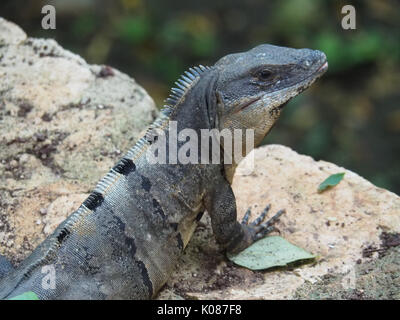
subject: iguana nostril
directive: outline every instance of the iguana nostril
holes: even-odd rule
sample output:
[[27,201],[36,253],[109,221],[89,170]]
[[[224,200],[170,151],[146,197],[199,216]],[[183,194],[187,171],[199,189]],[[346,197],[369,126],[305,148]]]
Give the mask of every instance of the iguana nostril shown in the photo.
[[327,58],[324,52],[317,50],[316,50],[319,62],[322,63],[326,61],[327,59]]
[[312,62],[309,60],[305,60],[303,63],[304,66],[308,68],[312,65]]

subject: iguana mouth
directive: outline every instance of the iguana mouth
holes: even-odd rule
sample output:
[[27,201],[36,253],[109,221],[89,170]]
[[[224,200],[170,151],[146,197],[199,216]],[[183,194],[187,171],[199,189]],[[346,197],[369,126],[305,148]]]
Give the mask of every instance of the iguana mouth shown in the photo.
[[326,60],[318,69],[316,72],[318,73],[319,72],[325,72],[328,67],[328,63]]
[[262,96],[260,96],[253,98],[246,102],[242,105],[240,107],[236,112],[239,112],[245,109],[254,103],[262,98]]
[[[319,78],[323,74],[324,74],[328,67],[328,63],[326,59],[318,68],[318,69],[301,81],[299,82],[304,82],[309,79],[312,78],[314,78],[312,82],[313,82]],[[311,82],[310,85],[312,84]]]
[[[298,87],[297,95],[304,91],[306,89],[319,78],[325,73],[328,68],[328,64],[327,60],[325,60],[318,69],[304,79],[300,81],[296,84],[288,87],[286,88],[294,87]],[[280,107],[281,109],[289,100]]]

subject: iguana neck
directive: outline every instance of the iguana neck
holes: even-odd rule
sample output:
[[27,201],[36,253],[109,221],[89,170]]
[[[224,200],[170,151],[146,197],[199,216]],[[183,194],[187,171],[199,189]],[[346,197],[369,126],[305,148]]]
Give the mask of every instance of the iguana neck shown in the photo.
[[[178,125],[178,131],[189,128],[197,131],[201,129],[212,129],[216,128],[216,108],[215,85],[218,78],[217,70],[209,68],[196,75],[191,81],[185,89],[181,89],[182,91],[179,96],[174,104],[170,106],[166,106],[169,117],[169,121],[177,121]],[[171,92],[174,92],[175,88],[171,88]]]

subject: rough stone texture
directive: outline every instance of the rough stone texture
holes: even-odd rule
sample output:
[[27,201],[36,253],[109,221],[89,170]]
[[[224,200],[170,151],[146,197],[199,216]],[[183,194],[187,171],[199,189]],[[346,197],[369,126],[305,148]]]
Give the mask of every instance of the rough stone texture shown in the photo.
[[[248,175],[240,175],[251,167],[252,160],[249,156],[242,162],[234,179],[233,186],[237,200],[240,220],[248,207],[253,206],[253,213],[260,212],[267,204],[271,203],[273,211],[284,208],[288,211],[277,225],[283,237],[294,244],[318,256],[317,261],[313,264],[261,272],[255,272],[232,265],[219,251],[212,236],[209,221],[205,219],[205,226],[196,231],[176,272],[160,297],[167,297],[171,291],[185,298],[202,299],[305,299],[309,298],[360,299],[400,299],[400,198],[393,193],[376,187],[355,173],[324,161],[315,161],[311,157],[300,155],[285,146],[270,145],[256,149],[254,153],[254,171]],[[322,193],[317,192],[318,185],[330,175],[345,171],[345,177],[338,185]]]
[[58,224],[77,208],[97,182],[109,169],[134,143],[142,131],[157,116],[157,110],[151,98],[135,81],[119,71],[107,66],[89,65],[80,57],[62,48],[53,40],[27,38],[26,34],[14,24],[0,18],[0,211],[0,252],[16,262],[20,261],[49,234],[53,231]]

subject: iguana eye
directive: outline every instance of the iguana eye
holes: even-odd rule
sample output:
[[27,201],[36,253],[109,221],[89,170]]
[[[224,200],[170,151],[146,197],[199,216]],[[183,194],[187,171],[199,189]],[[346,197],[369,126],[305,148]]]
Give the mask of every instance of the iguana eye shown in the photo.
[[258,74],[258,78],[263,81],[269,80],[271,78],[272,74],[272,72],[271,71],[267,69],[265,69],[261,70]]

